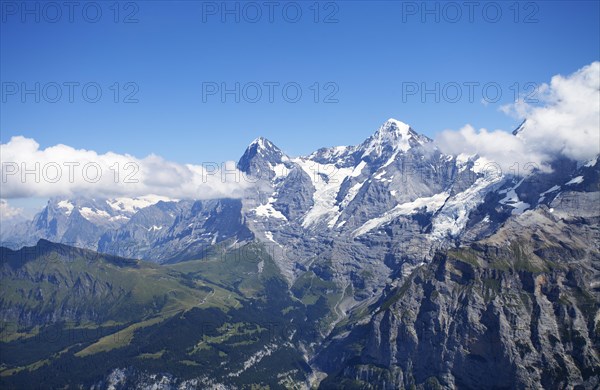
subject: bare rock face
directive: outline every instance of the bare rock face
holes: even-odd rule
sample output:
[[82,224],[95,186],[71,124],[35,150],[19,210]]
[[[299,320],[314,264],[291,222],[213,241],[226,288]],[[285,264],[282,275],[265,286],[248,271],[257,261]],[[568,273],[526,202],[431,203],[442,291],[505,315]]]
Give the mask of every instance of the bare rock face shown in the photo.
[[[319,365],[336,374],[322,383],[324,388],[338,384],[354,384],[361,388],[401,388],[415,386],[419,388],[564,388],[574,386],[592,389],[600,385],[600,325],[599,312],[600,292],[599,213],[588,217],[564,218],[543,207],[512,219],[495,234],[486,239],[468,246],[438,253],[431,263],[414,271],[404,283],[391,291],[377,306],[377,312],[364,323],[353,328],[347,337],[333,340],[316,360]],[[341,350],[342,359],[330,358]],[[591,194],[579,193],[584,200]]]
[[134,215],[125,225],[118,229],[106,232],[98,242],[98,247],[101,252],[134,258],[140,258],[161,263],[168,263],[203,257],[210,253],[210,248],[217,244],[236,239],[240,241],[251,239],[252,235],[245,225],[241,212],[242,204],[239,199],[216,199],[218,200],[195,201],[161,202],[143,209]]

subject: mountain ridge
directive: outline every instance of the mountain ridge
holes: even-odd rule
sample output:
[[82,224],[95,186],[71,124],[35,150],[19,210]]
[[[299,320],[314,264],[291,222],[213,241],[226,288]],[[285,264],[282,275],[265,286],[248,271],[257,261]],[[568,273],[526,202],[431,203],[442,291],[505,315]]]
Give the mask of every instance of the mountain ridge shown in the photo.
[[[290,321],[289,306],[296,311],[292,318],[306,326],[270,345],[257,344],[271,353],[284,345],[302,352],[301,366],[294,383],[315,386],[323,372],[328,376],[322,387],[356,384],[359,388],[383,387],[393,383],[395,387],[440,385],[478,387],[484,379],[466,374],[470,370],[491,372],[481,359],[499,359],[487,349],[470,357],[459,350],[441,351],[424,347],[422,342],[465,343],[453,333],[438,332],[435,339],[421,332],[414,341],[414,329],[423,329],[426,322],[436,329],[442,324],[410,316],[408,325],[402,322],[403,307],[411,307],[449,319],[452,306],[468,317],[459,325],[472,332],[493,328],[487,336],[503,339],[511,332],[489,325],[500,319],[499,306],[489,306],[489,296],[510,305],[507,293],[529,289],[518,273],[531,272],[553,281],[552,289],[561,289],[576,306],[539,304],[544,316],[572,328],[575,324],[551,314],[551,310],[581,310],[576,302],[582,294],[597,303],[597,286],[580,290],[562,289],[562,279],[572,281],[566,269],[577,270],[576,264],[583,264],[585,281],[596,279],[597,260],[591,247],[597,238],[600,170],[598,159],[580,162],[560,156],[549,162],[550,170],[535,169],[522,175],[486,169],[487,160],[477,155],[449,155],[439,150],[431,139],[420,135],[402,122],[390,119],[362,143],[355,146],[322,148],[306,156],[289,157],[268,139],[259,137],[247,147],[236,166],[253,183],[239,199],[189,200],[53,200],[15,237],[23,242],[40,238],[82,246],[122,258],[141,258],[149,271],[161,266],[183,274],[169,274],[166,280],[192,288],[187,297],[198,294],[189,280],[226,290],[232,300],[248,299],[260,306],[265,299],[280,299],[267,310],[282,310]],[[595,382],[577,371],[588,370],[596,355],[598,342],[593,317],[585,314],[588,330],[573,337],[585,339],[586,351],[573,352],[586,362],[575,362],[568,372],[572,381],[590,389]],[[537,330],[522,341],[539,354],[531,361],[540,366],[538,357],[572,350],[569,339],[553,332],[559,351],[536,342]],[[533,380],[514,370],[516,377],[493,377],[497,386],[534,386],[552,373],[538,370]],[[513,314],[538,321],[529,300],[520,300]],[[414,352],[421,350],[437,362],[432,378],[422,376],[427,367]],[[467,305],[456,297],[467,286],[476,298]],[[405,332],[410,346],[395,346],[394,333]],[[521,348],[505,342],[502,347],[516,361]],[[574,264],[552,269],[561,255]],[[129,375],[147,382],[145,374],[133,370]],[[230,383],[226,377],[215,374],[214,383]],[[571,236],[583,233],[590,241],[571,240]],[[517,238],[528,234],[533,243],[519,243]],[[447,305],[441,305],[430,296],[435,291]],[[476,319],[469,317],[473,308],[482,309]],[[415,348],[399,354],[392,348]],[[183,311],[193,311],[201,298]],[[562,249],[547,237],[554,234]],[[506,252],[513,242],[518,243],[519,248]],[[447,352],[461,361],[444,359]],[[500,257],[501,267],[489,266]],[[426,274],[437,280],[428,285]],[[120,365],[116,373],[129,371]],[[181,380],[190,379],[187,370]]]

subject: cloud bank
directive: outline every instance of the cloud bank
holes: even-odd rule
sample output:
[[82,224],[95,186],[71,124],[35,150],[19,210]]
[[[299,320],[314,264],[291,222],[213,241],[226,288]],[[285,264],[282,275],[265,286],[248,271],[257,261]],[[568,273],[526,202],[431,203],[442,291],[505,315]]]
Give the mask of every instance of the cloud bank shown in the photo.
[[252,181],[235,168],[235,163],[231,161],[224,163],[205,163],[198,165],[173,163],[155,155],[150,155],[141,159],[133,156],[113,153],[100,154],[91,150],[78,149],[62,144],[42,149],[34,139],[18,136],[12,138],[5,144],[0,145],[1,166],[0,170],[1,180],[0,198],[59,197],[86,196],[98,198],[129,197],[142,196],[151,194],[180,199],[238,198],[242,196],[244,190],[252,185]]
[[521,99],[513,104],[501,107],[502,111],[521,120],[526,120],[523,130],[515,136],[508,132],[500,130],[489,131],[485,129],[476,130],[469,124],[456,131],[446,130],[436,137],[436,142],[442,151],[453,154],[465,153],[470,155],[477,154],[500,165],[505,173],[516,163],[521,167],[529,163],[535,164],[542,169],[548,169],[547,164],[552,158],[560,155],[580,161],[590,160],[600,153],[600,62],[594,62],[567,76],[556,75],[552,78],[550,84],[542,84],[538,91],[538,104],[530,104]]
[[[42,149],[34,139],[18,136],[0,146],[1,176],[0,199],[65,197],[82,196],[101,198],[130,197],[156,195],[179,199],[239,198],[254,182],[235,168],[235,162],[196,165],[174,163],[155,155],[139,158],[125,154],[108,153],[100,154],[92,150],[78,149],[62,144]],[[514,171],[515,162],[521,169],[532,163],[543,169],[547,169],[547,162],[558,154],[581,161],[591,159],[600,153],[600,62],[594,62],[568,76],[554,76],[549,84],[543,84],[539,89],[539,104],[531,105],[522,100],[501,109],[506,113],[526,121],[524,128],[517,136],[502,130],[473,129],[469,124],[456,131],[446,130],[435,139],[442,152],[453,154],[477,154],[488,161],[498,163],[505,172]],[[20,212],[3,201],[0,205],[1,215],[8,216]]]

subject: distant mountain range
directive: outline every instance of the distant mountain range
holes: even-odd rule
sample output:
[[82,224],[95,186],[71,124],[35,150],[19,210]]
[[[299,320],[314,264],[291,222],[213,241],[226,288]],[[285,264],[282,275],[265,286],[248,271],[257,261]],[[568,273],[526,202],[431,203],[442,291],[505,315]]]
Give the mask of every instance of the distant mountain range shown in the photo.
[[[577,161],[558,156],[549,163],[551,170],[533,170],[522,176],[498,171],[496,164],[477,155],[448,155],[439,150],[433,141],[398,120],[390,119],[360,145],[324,148],[304,157],[289,157],[269,140],[260,137],[248,145],[237,166],[254,183],[241,199],[179,200],[151,196],[128,199],[53,199],[32,219],[2,231],[2,319],[6,324],[0,378],[2,385],[19,388],[51,376],[57,385],[127,388],[162,383],[173,388],[209,388],[249,386],[347,388],[555,388],[600,386],[600,161]],[[34,349],[31,339],[51,325],[62,329],[79,329],[84,323],[104,336],[83,341],[47,345],[29,356],[19,350]],[[127,341],[116,346],[105,337],[124,337]],[[513,133],[516,138],[527,132],[527,121]],[[214,329],[198,329],[206,317]],[[285,330],[274,332],[265,322]],[[67,363],[75,372],[61,369]]]

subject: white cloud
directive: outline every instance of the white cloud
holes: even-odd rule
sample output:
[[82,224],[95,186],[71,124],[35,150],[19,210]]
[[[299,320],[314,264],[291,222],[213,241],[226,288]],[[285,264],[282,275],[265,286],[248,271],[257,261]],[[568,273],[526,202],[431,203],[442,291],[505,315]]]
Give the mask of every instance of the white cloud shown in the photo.
[[9,205],[8,201],[4,199],[0,199],[0,220],[2,221],[6,221],[10,219],[14,219],[22,216],[23,210],[20,208],[16,208]]
[[555,156],[561,155],[580,161],[592,159],[600,153],[600,62],[594,62],[568,76],[555,75],[549,84],[542,84],[538,90],[538,104],[529,104],[521,100],[513,104],[502,107],[502,111],[520,119],[526,119],[525,129],[516,136],[501,130],[489,131],[485,129],[475,130],[470,124],[457,131],[445,130],[435,140],[442,150],[448,153],[460,153],[477,154],[497,163],[506,171],[517,162],[522,167],[528,163],[535,163],[541,168]]
[[454,154],[464,153],[468,155],[473,155],[477,154],[489,162],[498,164],[504,173],[518,170],[528,169],[534,167],[526,164],[534,164],[542,170],[544,167],[545,155],[533,149],[525,142],[520,137],[516,137],[511,133],[501,130],[489,131],[485,129],[476,130],[471,125],[467,125],[457,131],[447,130],[443,132],[436,138],[436,142],[440,149],[447,153]]
[[77,149],[62,144],[42,149],[34,139],[18,136],[11,138],[8,143],[0,145],[1,166],[0,171],[2,184],[0,192],[0,198],[60,197],[83,196],[103,198],[141,196],[151,194],[180,199],[204,199],[228,197],[232,198],[241,197],[244,190],[253,184],[235,168],[235,163],[205,163],[201,165],[181,164],[168,161],[156,155],[151,155],[141,159],[127,154],[123,155],[110,152],[101,155],[91,150]]

